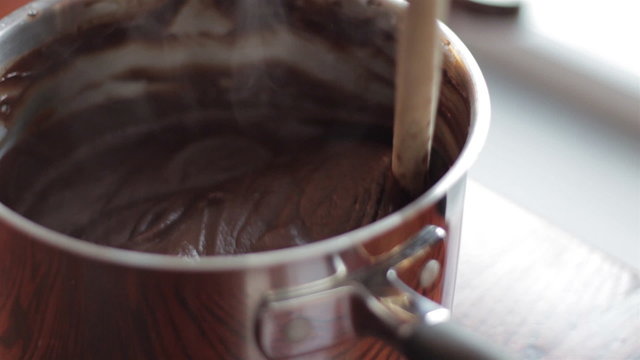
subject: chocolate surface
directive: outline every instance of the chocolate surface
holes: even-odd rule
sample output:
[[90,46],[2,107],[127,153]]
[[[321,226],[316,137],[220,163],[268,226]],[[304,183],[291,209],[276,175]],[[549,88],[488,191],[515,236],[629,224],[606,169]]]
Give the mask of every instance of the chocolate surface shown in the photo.
[[[368,129],[368,139],[356,139],[353,132],[344,129],[308,135],[290,129],[286,137],[264,137],[248,134],[232,126],[220,126],[214,121],[176,122],[146,130],[113,134],[78,147],[63,160],[59,159],[54,165],[30,169],[38,180],[20,194],[13,194],[11,204],[14,209],[40,224],[87,241],[128,249],[186,256],[241,253],[274,249],[315,241],[346,232],[374,221],[403,205],[407,200],[397,188],[390,174],[390,148],[385,135]],[[0,164],[0,176],[8,189],[13,168],[33,163],[37,150],[56,149],[58,142],[74,129],[74,123],[61,123],[16,146]],[[25,180],[14,177],[14,183]]]
[[[0,79],[0,122],[7,130],[0,144],[0,201],[21,214],[45,226],[84,240],[127,249],[192,257],[271,250],[320,240],[364,226],[405,205],[410,200],[397,186],[390,172],[391,132],[393,111],[394,39],[390,18],[372,16],[381,10],[354,0],[343,7],[332,1],[285,1],[276,9],[259,0],[230,1],[165,0],[123,3],[122,7],[98,8],[91,1],[70,3],[59,16],[83,23],[40,45],[11,64]],[[436,148],[431,182],[437,180],[447,168]]]

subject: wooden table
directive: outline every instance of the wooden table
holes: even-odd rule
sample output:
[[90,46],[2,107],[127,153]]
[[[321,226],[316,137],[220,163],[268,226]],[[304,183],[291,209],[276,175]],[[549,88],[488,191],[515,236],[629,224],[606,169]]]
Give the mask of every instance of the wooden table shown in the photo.
[[0,0],[0,17],[2,17],[21,6],[27,3],[29,1],[27,0]]
[[514,353],[520,359],[583,359],[640,360],[640,273],[588,246],[545,221],[472,181],[468,186],[459,269],[454,304],[454,315],[457,320]]

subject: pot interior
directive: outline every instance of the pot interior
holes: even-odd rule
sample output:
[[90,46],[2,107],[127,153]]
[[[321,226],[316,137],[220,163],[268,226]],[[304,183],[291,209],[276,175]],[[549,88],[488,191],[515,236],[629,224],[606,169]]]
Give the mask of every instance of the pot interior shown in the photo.
[[[55,176],[69,167],[69,162],[101,148],[106,155],[94,161],[117,162],[130,157],[110,148],[115,139],[156,137],[159,150],[202,138],[202,134],[224,134],[223,141],[191,151],[199,159],[204,152],[228,152],[227,157],[244,164],[238,172],[260,162],[260,150],[242,158],[243,142],[237,135],[268,140],[271,147],[290,141],[326,146],[326,142],[313,143],[319,138],[375,139],[376,144],[390,150],[394,97],[395,14],[372,3],[353,0],[337,2],[282,0],[277,7],[260,1],[145,0],[133,2],[92,1],[60,2],[27,21],[18,21],[0,34],[0,46],[9,50],[2,55],[0,90],[0,202],[19,213],[57,231],[77,236],[72,230],[56,228],[55,222],[39,221],[37,212],[28,215],[30,204],[45,203],[49,213],[66,208],[74,194],[63,193],[74,177],[66,177],[54,200],[43,196],[41,189],[51,185]],[[431,175],[425,189],[442,178],[461,153],[469,135],[471,108],[465,85],[468,77],[449,41],[443,38],[445,60]],[[196,189],[206,185],[203,173],[236,166],[227,162],[212,164],[206,158],[193,167],[180,169],[180,177],[189,177],[188,186]],[[91,170],[95,176],[76,187],[92,187],[111,180],[110,166],[95,165],[67,171],[71,175]],[[145,196],[156,197],[176,192],[176,184],[159,174],[154,185],[145,187]],[[132,193],[107,195],[115,212],[122,211],[121,199],[131,199]],[[409,203],[412,199],[402,196],[386,205],[391,212]],[[331,157],[341,157],[361,150],[345,146],[331,153]],[[345,224],[342,233],[366,224],[362,219]],[[80,208],[73,210],[79,222],[91,222]],[[332,237],[337,233],[314,233],[314,240]],[[126,153],[147,157],[132,146]],[[86,201],[104,205],[99,200],[87,196]],[[309,152],[309,162],[321,161]]]

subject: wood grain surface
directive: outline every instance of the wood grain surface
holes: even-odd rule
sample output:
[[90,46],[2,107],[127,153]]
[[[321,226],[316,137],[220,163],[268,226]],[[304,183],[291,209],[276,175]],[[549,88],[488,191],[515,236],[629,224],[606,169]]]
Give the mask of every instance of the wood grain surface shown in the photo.
[[467,193],[459,267],[454,304],[454,315],[457,320],[511,351],[520,359],[583,359],[640,360],[640,274],[616,260],[582,243],[568,234],[476,183],[470,182]]
[[0,17],[2,17],[16,9],[21,6],[29,2],[28,0],[0,0]]

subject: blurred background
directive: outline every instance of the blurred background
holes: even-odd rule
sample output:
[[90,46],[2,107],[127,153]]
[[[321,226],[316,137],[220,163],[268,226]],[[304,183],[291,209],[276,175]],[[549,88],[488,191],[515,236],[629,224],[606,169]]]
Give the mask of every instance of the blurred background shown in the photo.
[[[624,0],[595,1],[591,0],[493,0],[475,1],[453,0],[448,24],[469,47],[479,63],[486,77],[492,97],[493,122],[487,145],[471,175],[472,179],[540,216],[569,234],[640,270],[640,42],[636,39],[640,31],[640,2]],[[4,15],[29,1],[25,0],[0,0],[0,15]],[[491,216],[491,204],[486,204],[487,216]]]
[[[486,147],[471,173],[472,179],[531,211],[572,235],[635,268],[640,270],[640,42],[637,38],[640,33],[640,23],[636,20],[640,11],[640,2],[623,0],[597,1],[585,0],[463,1],[453,0],[448,24],[468,46],[476,58],[487,80],[492,100],[492,125]],[[486,204],[489,216],[492,204]]]

